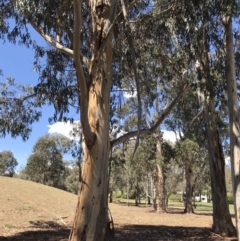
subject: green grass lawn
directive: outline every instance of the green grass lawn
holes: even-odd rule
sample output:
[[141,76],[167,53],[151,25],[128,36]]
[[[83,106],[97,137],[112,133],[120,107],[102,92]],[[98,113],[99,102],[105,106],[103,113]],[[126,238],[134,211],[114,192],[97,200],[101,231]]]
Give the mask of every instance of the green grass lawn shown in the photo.
[[[196,211],[208,212],[212,212],[213,209],[212,204],[213,203],[196,202]],[[183,203],[179,201],[170,199],[169,202],[168,206],[171,207],[183,207]],[[114,198],[113,201],[116,202],[126,203],[127,205],[127,199],[123,198]],[[233,204],[229,204],[229,206],[230,214],[234,214],[234,208]],[[141,199],[140,207],[141,206],[147,205],[145,199]],[[134,205],[135,204],[135,200],[133,199],[129,199],[128,202],[130,205]]]
[[[196,211],[199,211],[212,212],[213,209],[212,204],[212,203],[197,202],[195,203],[196,205]],[[182,202],[169,200],[169,207],[170,207],[173,206],[171,207],[183,206],[183,203]],[[234,208],[233,204],[229,204],[229,206],[230,214],[234,214]]]

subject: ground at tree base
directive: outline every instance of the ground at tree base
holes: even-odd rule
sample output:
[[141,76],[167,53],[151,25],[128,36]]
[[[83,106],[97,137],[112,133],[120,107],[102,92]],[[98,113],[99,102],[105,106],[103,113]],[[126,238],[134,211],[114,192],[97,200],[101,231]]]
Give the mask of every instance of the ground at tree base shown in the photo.
[[[77,196],[73,194],[54,188],[32,182],[14,178],[0,177],[0,241],[67,241],[74,216],[77,200]],[[110,211],[113,217],[115,230],[115,241],[209,241],[235,241],[237,238],[223,238],[211,232],[212,221],[212,217],[211,213],[196,211],[196,214],[183,214],[184,207],[169,208],[168,213],[157,214],[151,207],[139,206],[128,206],[124,203],[118,202],[109,204]]]
[[[145,207],[127,206],[126,204],[118,203],[109,204],[114,221],[115,235],[114,241],[189,241],[219,241],[234,241],[238,239],[234,238],[223,238],[211,232],[212,219],[211,215],[207,213],[185,214],[183,213],[181,208],[171,208],[168,213],[159,214],[153,211],[151,207]],[[27,227],[21,228],[21,224],[17,229],[5,227],[5,231],[4,234],[0,235],[0,241],[67,241],[70,230],[70,224],[64,224],[63,220],[48,221],[45,217],[38,221],[31,222],[28,229]],[[26,223],[24,219],[22,221]]]

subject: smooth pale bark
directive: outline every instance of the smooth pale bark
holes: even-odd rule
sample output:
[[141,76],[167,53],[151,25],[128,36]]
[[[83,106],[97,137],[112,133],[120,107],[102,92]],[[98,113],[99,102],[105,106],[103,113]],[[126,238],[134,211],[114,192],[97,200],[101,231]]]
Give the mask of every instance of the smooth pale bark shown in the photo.
[[109,98],[111,79],[110,73],[111,65],[111,47],[109,46],[106,56],[108,61],[104,60],[106,65],[109,60],[108,73],[106,70],[105,79],[99,74],[93,82],[88,94],[89,94],[88,104],[89,108],[88,116],[91,129],[95,134],[96,138],[93,146],[89,147],[84,144],[83,153],[84,151],[84,159],[81,177],[81,184],[77,207],[72,231],[69,240],[72,241],[97,241],[110,240],[109,236],[110,234],[108,214],[108,164],[110,147],[109,136]]
[[[74,56],[79,86],[81,93],[80,97],[81,117],[81,121],[84,135],[83,146],[84,159],[80,181],[80,188],[75,217],[69,241],[102,241],[111,240],[111,223],[108,216],[108,172],[110,147],[109,132],[109,110],[111,79],[112,50],[111,39],[104,39],[104,32],[101,28],[105,27],[104,17],[109,23],[109,19],[112,14],[111,3],[107,1],[98,3],[94,0],[90,1],[90,6],[92,13],[92,26],[93,30],[92,43],[92,57],[89,63],[89,67],[90,78],[87,83],[84,77],[79,56],[80,38],[81,18],[81,1],[75,0],[74,5],[75,22],[74,23]],[[100,6],[104,6],[104,15],[100,12],[97,16],[94,10],[98,9],[103,10]],[[112,1],[113,6],[116,1]]]
[[226,72],[227,90],[228,102],[229,118],[230,140],[230,152],[231,162],[232,178],[233,188],[235,215],[237,232],[238,236],[238,240],[240,241],[240,137],[239,139],[240,131],[240,127],[239,125],[240,121],[237,92],[236,75],[234,56],[233,43],[232,22],[231,17],[223,17],[223,21],[225,30],[226,40]]

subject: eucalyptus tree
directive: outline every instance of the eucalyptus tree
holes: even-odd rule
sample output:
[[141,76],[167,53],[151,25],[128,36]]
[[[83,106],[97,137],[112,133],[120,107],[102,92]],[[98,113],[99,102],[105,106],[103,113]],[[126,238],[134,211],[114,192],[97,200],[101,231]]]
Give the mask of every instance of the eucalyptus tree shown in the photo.
[[240,142],[239,138],[240,130],[240,117],[238,100],[237,85],[236,70],[235,63],[233,29],[233,16],[240,12],[237,9],[237,1],[220,1],[220,13],[222,21],[224,27],[225,39],[225,70],[227,91],[228,103],[229,120],[230,138],[230,151],[232,174],[233,191],[234,199],[235,215],[237,231],[238,235],[238,240],[240,240],[240,199],[239,195],[240,191],[240,170],[239,166],[240,150]]
[[[72,230],[69,240],[73,241],[80,240],[109,240],[111,236],[111,220],[109,222],[107,197],[108,191],[108,159],[110,148],[134,136],[139,140],[140,135],[153,133],[162,121],[185,92],[188,86],[187,81],[183,81],[181,89],[162,112],[150,128],[140,129],[141,115],[141,93],[148,93],[155,85],[149,87],[148,82],[151,78],[141,82],[139,77],[142,73],[143,67],[136,65],[139,61],[142,65],[146,60],[140,58],[142,52],[147,51],[143,47],[140,52],[134,50],[136,39],[141,37],[141,29],[135,33],[132,26],[148,14],[148,19],[151,20],[150,10],[152,9],[152,1],[144,0],[134,1],[98,0],[74,0],[73,2],[68,0],[52,1],[9,0],[5,1],[1,0],[1,16],[5,26],[1,31],[0,36],[14,43],[17,41],[28,46],[33,46],[35,50],[35,58],[34,67],[40,73],[39,83],[34,89],[37,96],[36,103],[44,104],[53,103],[55,108],[54,120],[67,118],[70,105],[76,107],[76,111],[80,113],[81,123],[84,140],[83,144],[84,160],[80,180],[80,189],[78,202]],[[110,94],[111,90],[122,88],[124,82],[129,81],[130,90],[137,89],[137,110],[138,122],[137,129],[133,130],[121,137],[110,141],[109,136],[110,106]],[[28,29],[29,25],[47,41],[48,47],[42,47],[32,40]],[[123,58],[127,72],[120,73],[121,67],[118,61]],[[165,71],[165,80],[171,80],[170,66]],[[121,56],[117,56],[115,51],[118,47],[122,47]],[[177,53],[173,53],[177,60],[171,65],[173,66],[182,61],[177,58]],[[152,51],[155,44],[146,41],[145,46],[151,46]],[[162,11],[166,13],[173,11],[173,6]],[[170,62],[166,47],[164,57]],[[15,24],[9,24],[8,20],[14,18]],[[156,16],[159,20],[162,15],[160,11]],[[185,79],[180,69],[180,79]],[[154,65],[155,60],[151,60],[148,64]],[[117,76],[116,81],[112,82],[113,76]],[[151,70],[145,67],[144,71],[150,72]],[[153,23],[149,21],[148,27]],[[40,65],[45,61],[46,65]],[[160,31],[158,36],[162,36]]]
[[189,213],[194,212],[194,207],[192,201],[194,197],[193,195],[194,193],[194,189],[198,178],[199,180],[203,174],[204,168],[206,165],[206,156],[203,155],[204,152],[197,143],[191,140],[187,139],[185,139],[185,140],[178,143],[177,142],[176,151],[176,157],[178,160],[178,165],[183,166],[186,182],[186,188],[185,195],[186,193],[185,202],[185,207],[184,211],[185,213]]
[[13,138],[21,134],[22,140],[27,140],[30,133],[32,129],[31,124],[36,121],[38,121],[41,116],[41,113],[35,100],[35,96],[34,91],[32,86],[25,86],[18,84],[16,84],[14,79],[8,76],[5,81],[0,81],[0,137],[3,138],[9,133]]
[[67,175],[65,165],[63,161],[63,154],[69,152],[71,145],[71,141],[67,137],[61,136],[53,136],[45,135],[47,136],[40,137],[35,144],[33,148],[33,152],[28,158],[26,167],[24,173],[27,177],[29,179],[36,182],[43,183],[43,184],[59,188],[64,188],[66,175]]
[[0,154],[0,175],[7,176],[8,176],[12,177],[15,172],[15,169],[18,164],[17,160],[16,159],[11,151],[1,151]]
[[183,1],[182,8],[179,8],[179,13],[175,20],[180,24],[175,24],[177,36],[188,46],[188,50],[191,54],[192,61],[196,63],[196,70],[191,69],[196,77],[194,79],[198,85],[199,103],[201,110],[202,118],[203,129],[206,133],[212,186],[213,208],[213,231],[222,235],[234,236],[236,232],[231,219],[227,202],[225,177],[224,172],[224,159],[221,140],[218,127],[219,116],[216,111],[219,107],[219,103],[225,103],[220,101],[216,103],[214,98],[224,98],[223,89],[222,71],[223,69],[223,55],[221,51],[223,40],[221,21],[218,11],[219,7],[217,3],[208,1],[197,3],[194,1]]
[[[236,234],[235,226],[233,226],[228,207],[226,191],[225,171],[224,167],[225,163],[221,139],[217,125],[218,121],[218,116],[215,108],[214,97],[216,90],[216,80],[219,79],[219,73],[213,72],[218,70],[214,64],[214,57],[209,57],[211,42],[207,40],[211,33],[210,29],[211,29],[209,21],[210,14],[206,9],[203,13],[203,22],[200,31],[202,36],[203,36],[199,46],[200,51],[198,56],[199,58],[198,77],[200,86],[198,94],[200,103],[203,109],[203,118],[205,125],[209,155],[212,191],[213,205],[213,230],[217,233],[232,236]],[[216,23],[219,17],[220,16],[215,16]],[[227,223],[222,223],[223,219]]]
[[[67,162],[66,164],[65,162],[66,176],[66,177],[64,185],[67,191],[72,192],[70,193],[78,194],[79,188],[79,175],[80,167],[78,162],[75,162],[71,163]],[[71,164],[71,166],[68,165]],[[66,165],[67,163],[67,167]]]

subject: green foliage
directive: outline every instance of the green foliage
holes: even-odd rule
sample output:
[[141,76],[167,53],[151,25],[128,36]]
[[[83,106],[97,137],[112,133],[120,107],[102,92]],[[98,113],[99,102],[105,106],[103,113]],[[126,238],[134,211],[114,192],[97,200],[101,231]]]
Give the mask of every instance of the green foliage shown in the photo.
[[192,162],[198,160],[198,159],[200,152],[200,148],[197,143],[188,139],[187,139],[182,142],[178,142],[176,146],[176,156],[178,157],[179,163],[183,162],[188,161]]
[[7,175],[12,177],[15,172],[15,169],[18,164],[17,160],[16,159],[11,151],[3,151],[1,152],[0,153],[0,175]]
[[33,154],[30,155],[27,161],[27,164],[24,173],[27,177],[29,179],[33,181],[41,183],[55,187],[65,189],[65,180],[67,173],[63,160],[62,155],[70,150],[71,145],[71,141],[67,138],[63,136],[51,136],[47,135],[38,139],[36,143],[33,148]]
[[181,202],[182,198],[182,194],[178,194],[172,193],[171,195],[170,193],[169,200],[169,201],[176,202]]
[[0,82],[0,138],[6,136],[6,134],[10,134],[13,137],[20,135],[23,140],[27,140],[29,135],[31,131],[31,124],[34,122],[39,120],[41,113],[38,109],[35,102],[35,96],[33,91],[33,87],[29,86],[17,85],[14,80],[14,79],[9,77],[5,82]]
[[65,180],[65,184],[66,190],[72,193],[77,194],[78,194],[79,186],[79,166],[75,163],[73,166],[69,167],[66,168],[67,172],[66,178]]
[[233,193],[232,192],[228,192],[227,195],[228,204],[234,204],[234,200]]

